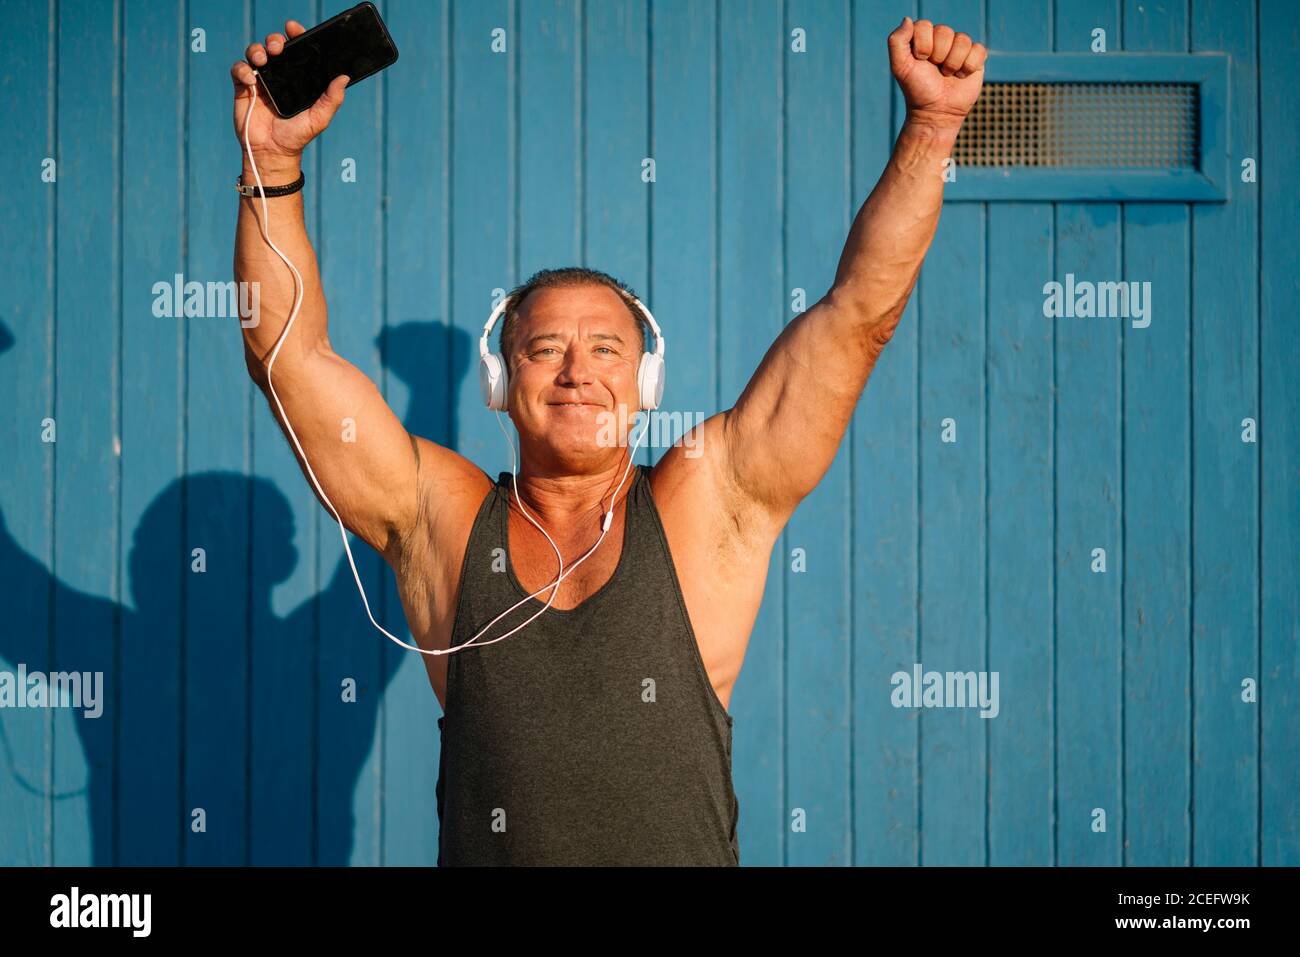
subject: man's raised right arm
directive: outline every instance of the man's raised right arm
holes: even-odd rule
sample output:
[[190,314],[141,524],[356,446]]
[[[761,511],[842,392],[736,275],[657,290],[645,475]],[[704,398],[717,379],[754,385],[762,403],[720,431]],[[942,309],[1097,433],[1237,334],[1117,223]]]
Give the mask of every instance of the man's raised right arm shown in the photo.
[[[332,350],[328,336],[327,311],[315,254],[307,235],[303,214],[303,192],[265,199],[270,238],[301,273],[303,288],[300,310],[273,363],[269,361],[292,311],[296,289],[292,273],[264,240],[259,222],[263,212],[262,198],[240,197],[234,261],[235,281],[259,284],[258,315],[242,323],[248,372],[265,394],[273,414],[284,431],[286,415],[302,449],[297,449],[286,429],[285,436],[319,500],[302,459],[305,452],[311,471],[346,526],[392,562],[419,517],[418,482],[420,449],[430,445],[410,435],[366,374]],[[300,175],[302,147],[326,128],[342,101],[347,78],[340,76],[310,110],[284,120],[259,95],[248,123],[248,139],[264,186],[291,184]],[[231,69],[235,89],[234,118],[242,155],[244,183],[257,184],[244,142],[244,123],[255,80],[250,64],[260,67],[283,48],[284,34],[271,34],[264,44],[253,44]],[[289,37],[303,32],[303,26],[291,20],[285,27]]]

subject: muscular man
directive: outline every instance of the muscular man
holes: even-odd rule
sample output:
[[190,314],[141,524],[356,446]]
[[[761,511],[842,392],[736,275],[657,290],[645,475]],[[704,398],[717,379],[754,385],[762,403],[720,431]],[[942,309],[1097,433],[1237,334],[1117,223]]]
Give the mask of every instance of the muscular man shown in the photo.
[[[545,270],[511,293],[499,347],[508,367],[507,409],[519,436],[521,470],[492,477],[454,451],[407,432],[370,380],[329,346],[325,298],[304,223],[302,193],[266,198],[270,236],[301,272],[305,286],[299,314],[272,367],[275,390],[316,476],[347,528],[383,555],[394,571],[413,640],[426,652],[462,646],[519,599],[546,588],[458,651],[422,656],[444,715],[436,802],[441,824],[439,864],[738,864],[738,806],[731,780],[732,718],[726,709],[742,665],[778,533],[829,468],[872,368],[899,322],[939,220],[944,161],[981,88],[986,49],[950,27],[906,19],[887,39],[892,71],[906,98],[907,118],[881,179],[856,215],[830,290],[779,334],[735,404],[698,425],[690,443],[671,447],[654,467],[631,466],[626,424],[615,443],[602,438],[611,415],[624,424],[639,407],[636,374],[642,351],[653,346],[627,289],[603,273],[582,269]],[[243,198],[238,216],[235,279],[261,284],[261,322],[244,330],[248,370],[267,392],[267,362],[295,301],[294,280],[260,234],[261,199]],[[310,110],[285,121],[258,100],[247,129],[251,150],[268,187],[297,180],[303,148],[326,128],[343,100],[347,77],[339,77]],[[282,51],[286,36],[274,33],[233,66],[236,130],[241,140],[254,71]],[[614,516],[600,546],[554,589],[559,567],[545,528],[569,568],[598,541],[608,511]],[[509,638],[486,645],[546,606],[552,606]],[[340,421],[357,421],[355,442],[340,441]],[[296,37],[304,27],[290,20],[285,34]],[[244,181],[255,182],[245,153]]]

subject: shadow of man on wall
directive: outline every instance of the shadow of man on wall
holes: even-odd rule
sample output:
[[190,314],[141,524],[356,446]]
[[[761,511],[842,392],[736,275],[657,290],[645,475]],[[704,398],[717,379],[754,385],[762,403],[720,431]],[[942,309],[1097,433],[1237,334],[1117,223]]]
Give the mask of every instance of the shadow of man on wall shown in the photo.
[[[280,616],[273,608],[273,591],[299,567],[294,514],[284,494],[270,481],[233,472],[211,471],[175,479],[150,501],[132,534],[125,569],[130,606],[65,584],[14,540],[0,512],[0,577],[11,600],[0,635],[0,668],[35,674],[103,673],[98,707],[0,708],[0,775],[8,777],[3,808],[11,851],[26,844],[25,861],[42,863],[44,843],[88,825],[94,865],[192,864],[348,864],[358,840],[376,841],[371,815],[380,785],[357,788],[365,770],[376,768],[375,733],[383,693],[408,652],[393,645],[367,622],[346,557],[337,562],[321,590]],[[410,387],[408,429],[448,444],[454,416],[446,413],[447,381],[428,374],[441,350],[467,334],[428,321],[404,323],[380,343],[387,367]],[[350,540],[377,618],[400,636],[406,633],[387,567],[363,542]],[[44,509],[45,481],[23,485],[37,498],[24,508]],[[73,728],[84,756],[84,768],[65,738]],[[325,512],[319,534],[337,534],[332,518]],[[0,353],[14,342],[0,323]]]

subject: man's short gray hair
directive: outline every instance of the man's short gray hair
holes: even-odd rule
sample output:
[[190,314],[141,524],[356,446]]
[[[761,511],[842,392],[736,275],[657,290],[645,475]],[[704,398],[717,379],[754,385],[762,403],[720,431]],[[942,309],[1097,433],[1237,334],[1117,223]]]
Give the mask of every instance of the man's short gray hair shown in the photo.
[[619,293],[636,325],[640,335],[639,352],[645,352],[650,333],[645,317],[630,298],[635,296],[630,287],[619,280],[601,271],[582,267],[565,267],[538,271],[524,283],[508,293],[509,304],[506,309],[500,327],[499,350],[509,367],[512,344],[512,337],[517,325],[519,309],[528,295],[538,288],[568,288],[587,285],[602,285]]

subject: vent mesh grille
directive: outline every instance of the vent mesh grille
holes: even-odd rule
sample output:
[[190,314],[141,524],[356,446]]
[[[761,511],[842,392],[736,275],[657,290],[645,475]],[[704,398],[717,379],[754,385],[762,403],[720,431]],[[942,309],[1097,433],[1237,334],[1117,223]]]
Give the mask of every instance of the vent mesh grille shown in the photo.
[[1198,86],[1193,83],[1066,83],[986,82],[956,141],[954,159],[958,166],[1013,167],[1078,167],[1195,169],[1197,164],[1199,120]]

